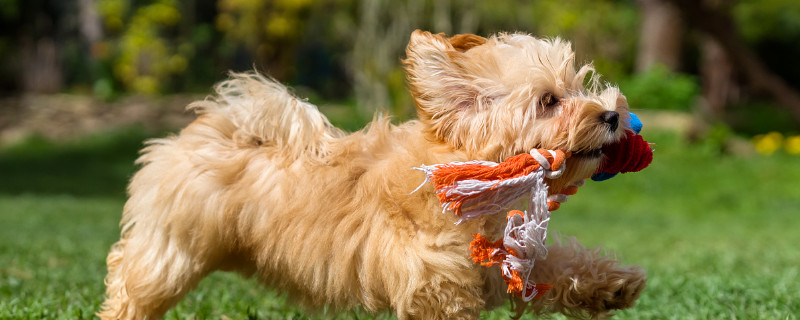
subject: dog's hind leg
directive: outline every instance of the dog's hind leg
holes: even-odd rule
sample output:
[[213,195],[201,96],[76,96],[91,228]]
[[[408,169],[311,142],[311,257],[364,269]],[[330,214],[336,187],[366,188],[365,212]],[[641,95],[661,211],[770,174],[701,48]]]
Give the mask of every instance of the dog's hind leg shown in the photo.
[[[408,319],[457,319],[470,320],[479,318],[480,311],[485,306],[480,296],[479,286],[464,286],[460,284],[448,281],[440,283],[431,283],[427,284],[414,294],[408,312]],[[407,318],[398,316],[399,319]]]
[[549,253],[545,260],[537,261],[532,276],[537,282],[554,284],[554,288],[543,297],[532,301],[534,310],[538,313],[560,312],[569,316],[581,318],[585,317],[602,318],[611,315],[611,311],[632,307],[645,286],[647,279],[645,272],[641,268],[634,266],[622,266],[619,261],[602,253],[600,249],[586,249],[574,240],[570,240],[567,244],[558,243],[548,246]]
[[[480,266],[474,265],[460,254],[442,251],[438,253],[439,261],[430,261],[421,269],[405,276],[409,276],[408,281],[415,289],[411,292],[395,295],[396,300],[392,302],[399,320],[412,319],[462,319],[467,320],[478,319],[481,311],[486,306],[482,296],[484,283],[484,278],[479,269]],[[448,261],[456,263],[441,263],[444,261]]]
[[106,298],[98,315],[102,319],[159,319],[204,277],[210,270],[184,249],[179,247],[175,239],[150,239],[151,233],[145,236],[139,235],[124,238],[115,244],[107,257],[108,273],[105,282],[107,287]]

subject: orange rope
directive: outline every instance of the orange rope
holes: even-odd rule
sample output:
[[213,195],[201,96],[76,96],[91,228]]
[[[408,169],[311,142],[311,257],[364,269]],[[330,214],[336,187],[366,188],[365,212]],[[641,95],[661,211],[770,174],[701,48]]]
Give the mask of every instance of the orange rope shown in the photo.
[[[524,153],[506,158],[503,162],[493,166],[473,163],[445,164],[437,167],[435,173],[430,180],[436,190],[444,190],[449,186],[455,185],[459,181],[468,180],[495,181],[499,182],[524,176],[538,170],[541,166],[530,153]],[[461,216],[461,210],[463,203],[470,199],[479,198],[481,194],[476,194],[463,197],[458,201],[454,201],[453,197],[445,192],[437,192],[437,197],[441,203],[450,203],[447,209],[452,211],[457,216]],[[567,158],[571,157],[571,151],[555,150],[555,158],[547,149],[536,149],[538,153],[545,157],[550,164],[551,170],[557,170],[563,165]]]

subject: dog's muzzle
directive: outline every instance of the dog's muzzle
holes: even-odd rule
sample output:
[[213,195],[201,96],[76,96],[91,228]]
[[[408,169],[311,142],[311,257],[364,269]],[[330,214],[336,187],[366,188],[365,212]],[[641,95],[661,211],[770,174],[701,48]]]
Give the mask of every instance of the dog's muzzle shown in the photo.
[[605,123],[609,125],[609,131],[616,131],[619,125],[619,113],[618,113],[614,111],[606,111],[601,114],[601,120]]

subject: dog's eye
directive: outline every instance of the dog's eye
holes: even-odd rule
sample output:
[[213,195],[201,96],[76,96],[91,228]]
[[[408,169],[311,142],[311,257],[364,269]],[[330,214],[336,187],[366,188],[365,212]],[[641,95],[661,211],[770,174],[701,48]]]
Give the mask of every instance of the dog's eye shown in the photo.
[[558,104],[559,100],[551,93],[545,93],[542,97],[540,101],[540,105],[546,107],[552,107]]

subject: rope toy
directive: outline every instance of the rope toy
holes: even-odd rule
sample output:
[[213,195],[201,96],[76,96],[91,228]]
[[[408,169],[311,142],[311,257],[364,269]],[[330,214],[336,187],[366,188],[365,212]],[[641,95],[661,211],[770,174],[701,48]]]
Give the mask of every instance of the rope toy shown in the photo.
[[606,158],[602,165],[592,177],[592,181],[603,181],[611,178],[615,176],[619,173],[636,172],[641,170],[648,166],[652,161],[653,150],[651,148],[652,144],[646,142],[639,134],[643,126],[641,120],[633,113],[629,113],[630,117],[628,125],[632,131],[626,131],[626,135],[620,142],[603,146],[602,151]]
[[473,235],[474,240],[470,244],[470,259],[485,266],[500,265],[504,280],[508,286],[508,292],[520,295],[525,302],[544,295],[553,285],[534,283],[528,281],[536,259],[544,259],[548,253],[545,244],[550,216],[550,212],[559,208],[561,202],[567,201],[568,195],[575,194],[579,186],[571,186],[562,191],[548,197],[548,187],[544,183],[544,178],[556,179],[566,170],[566,161],[571,155],[569,151],[537,149],[530,152],[510,157],[501,163],[482,161],[456,162],[428,166],[424,165],[417,169],[426,173],[426,181],[434,185],[437,196],[442,204],[443,212],[452,211],[458,218],[457,224],[488,214],[496,213],[526,194],[530,194],[528,210],[524,212],[515,210],[509,212],[503,238],[493,242],[479,233]]
[[[550,284],[533,282],[529,279],[535,260],[547,257],[546,238],[551,212],[555,210],[581,187],[585,180],[580,181],[548,196],[548,187],[544,182],[544,178],[553,179],[560,177],[566,169],[566,160],[571,157],[571,151],[535,149],[530,152],[510,157],[501,163],[486,161],[453,162],[445,164],[423,165],[415,169],[425,172],[425,181],[416,191],[428,182],[432,183],[444,213],[450,211],[458,218],[456,225],[488,214],[494,214],[506,208],[514,201],[529,194],[528,211],[512,210],[508,212],[503,238],[493,241],[478,233],[474,234],[469,247],[471,260],[486,267],[500,265],[503,278],[508,287],[507,291],[520,297],[526,302],[544,295],[554,287]],[[641,171],[652,162],[652,150],[649,144],[638,135],[641,123],[633,113],[624,138],[618,142],[604,146],[602,150],[606,158],[596,173],[592,176],[593,180],[602,181],[621,173]]]

